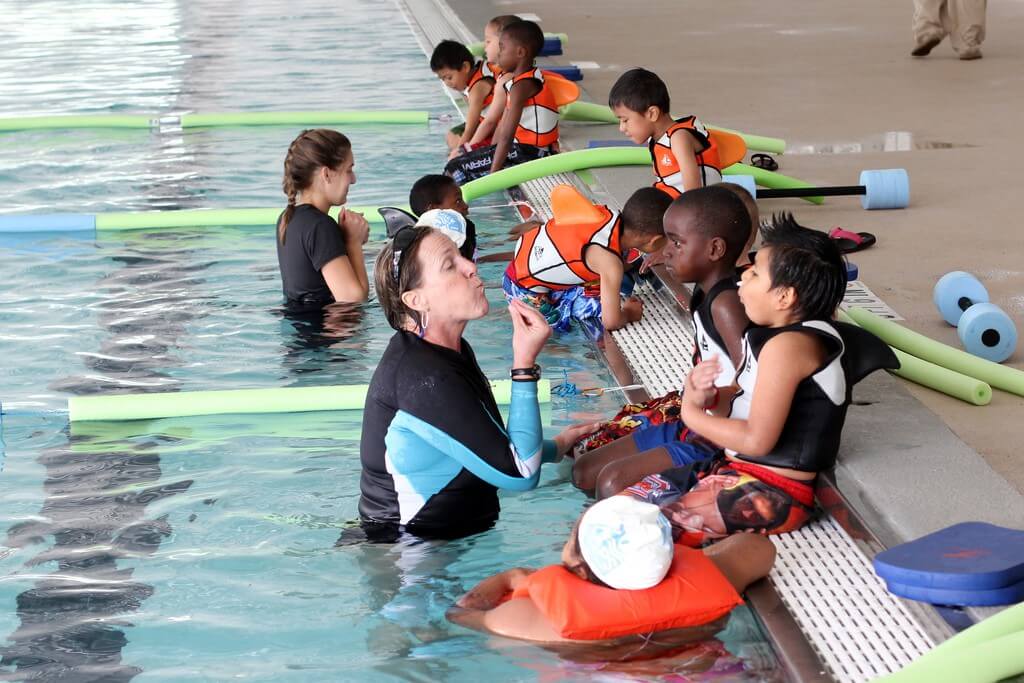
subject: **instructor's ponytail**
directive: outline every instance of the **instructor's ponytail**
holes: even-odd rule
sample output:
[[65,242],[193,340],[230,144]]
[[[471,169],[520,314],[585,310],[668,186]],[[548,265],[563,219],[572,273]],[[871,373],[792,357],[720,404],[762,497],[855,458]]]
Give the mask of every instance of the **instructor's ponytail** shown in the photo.
[[330,129],[312,129],[303,131],[290,145],[284,161],[282,189],[287,198],[287,205],[278,223],[278,238],[282,245],[285,241],[287,227],[294,213],[298,194],[310,188],[317,170],[322,167],[336,169],[349,160],[351,153],[351,144],[347,137],[341,133]]

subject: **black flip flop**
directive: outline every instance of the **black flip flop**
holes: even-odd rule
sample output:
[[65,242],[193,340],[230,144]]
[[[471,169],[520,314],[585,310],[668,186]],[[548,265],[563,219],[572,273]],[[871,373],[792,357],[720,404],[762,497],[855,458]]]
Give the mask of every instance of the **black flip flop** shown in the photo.
[[755,167],[764,170],[773,172],[778,170],[779,166],[775,159],[767,154],[759,153],[751,156],[750,160],[750,164]]
[[868,248],[872,246],[877,242],[876,238],[873,234],[865,232],[852,232],[839,227],[834,227],[828,234],[831,239],[835,241],[841,252],[845,254],[860,251]]

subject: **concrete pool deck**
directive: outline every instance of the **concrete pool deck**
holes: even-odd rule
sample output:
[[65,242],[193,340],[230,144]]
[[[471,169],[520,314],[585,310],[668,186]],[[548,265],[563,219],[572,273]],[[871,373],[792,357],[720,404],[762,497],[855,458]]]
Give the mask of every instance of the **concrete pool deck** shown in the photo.
[[[869,0],[855,6],[752,2],[680,4],[659,0],[628,6],[603,0],[564,4],[538,0],[449,1],[456,13],[479,36],[487,19],[498,13],[537,14],[544,30],[570,33],[565,55],[549,59],[558,64],[597,62],[598,69],[586,68],[582,85],[593,101],[603,102],[615,78],[633,65],[657,71],[669,85],[675,112],[695,112],[706,122],[786,139],[791,149],[836,145],[873,147],[891,130],[912,133],[909,151],[789,154],[779,157],[780,171],[819,184],[854,184],[862,169],[905,167],[911,177],[911,205],[907,210],[864,212],[855,198],[834,198],[819,207],[796,200],[763,200],[762,214],[791,209],[802,223],[826,229],[835,225],[876,234],[879,244],[850,258],[860,267],[862,281],[906,319],[905,325],[939,340],[958,346],[956,331],[939,319],[930,294],[936,279],[949,270],[973,271],[1020,328],[1024,322],[1024,267],[1020,262],[1022,240],[1014,229],[1017,161],[1024,155],[1024,136],[1013,113],[1024,110],[1024,44],[1014,38],[1024,33],[1024,2],[990,5],[984,60],[960,62],[945,42],[926,59],[911,59],[911,4]],[[996,390],[990,406],[975,407],[882,374],[859,384],[855,400],[870,404],[851,408],[836,480],[888,545],[964,519],[978,519],[1020,527],[1024,520],[1024,460],[1017,452],[1024,436],[1024,398]],[[596,178],[621,203],[636,188],[651,183],[649,168],[597,170]],[[575,149],[592,139],[622,139],[615,126],[566,124],[562,136]],[[1024,350],[1019,349],[1007,364],[1024,369]]]

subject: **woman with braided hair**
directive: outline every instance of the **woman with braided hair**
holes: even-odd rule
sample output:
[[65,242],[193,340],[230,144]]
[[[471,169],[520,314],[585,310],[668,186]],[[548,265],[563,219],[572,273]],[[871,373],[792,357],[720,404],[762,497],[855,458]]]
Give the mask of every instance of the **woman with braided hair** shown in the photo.
[[277,224],[277,250],[284,294],[289,309],[306,311],[321,308],[335,302],[358,302],[367,299],[369,287],[363,252],[369,233],[369,224],[361,214],[342,209],[337,221],[327,214],[332,207],[345,205],[349,186],[356,182],[351,144],[344,134],[328,129],[304,130],[291,144],[285,158],[282,186],[288,203]]

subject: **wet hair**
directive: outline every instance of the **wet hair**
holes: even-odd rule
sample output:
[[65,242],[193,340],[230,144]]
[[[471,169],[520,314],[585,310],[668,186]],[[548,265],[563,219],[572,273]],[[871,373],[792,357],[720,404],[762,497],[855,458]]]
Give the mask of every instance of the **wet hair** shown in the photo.
[[291,143],[284,160],[282,189],[287,198],[287,205],[278,223],[278,238],[282,245],[285,241],[287,227],[294,213],[298,194],[306,190],[311,186],[316,173],[322,167],[336,169],[351,158],[351,144],[348,138],[340,132],[328,129],[310,129],[302,131]]
[[498,15],[490,20],[487,25],[495,27],[498,32],[502,32],[508,25],[522,20],[516,15],[508,14],[506,15]]
[[430,205],[438,205],[443,202],[447,193],[458,186],[452,177],[440,174],[428,174],[417,180],[410,190],[409,203],[412,212],[418,216],[422,215]]
[[663,222],[664,214],[673,201],[666,193],[653,187],[645,187],[639,189],[632,194],[626,202],[621,213],[623,232],[634,232],[657,236],[664,234]]
[[771,221],[761,227],[764,248],[771,248],[769,270],[772,288],[793,287],[797,300],[795,312],[801,320],[830,319],[844,296],[846,288],[846,275],[843,257],[834,241],[822,232],[799,225],[790,212],[773,214]]
[[[405,320],[410,319],[422,330],[422,321],[419,312],[407,306],[401,297],[404,293],[417,288],[422,285],[423,269],[418,257],[418,253],[426,236],[435,232],[433,228],[423,226],[402,228],[385,246],[377,256],[374,267],[374,277],[376,294],[381,307],[390,326],[396,330],[405,330]],[[405,243],[396,265],[395,255],[396,241]]]
[[679,210],[684,210],[690,213],[693,226],[706,238],[720,237],[726,245],[725,261],[729,263],[735,263],[741,254],[751,234],[752,228],[750,213],[736,192],[719,184],[687,191],[673,201],[672,206]]
[[518,20],[509,24],[503,28],[501,34],[503,38],[509,39],[523,47],[527,52],[529,59],[533,60],[542,50],[544,45],[544,36],[542,31],[536,23],[531,21]]
[[654,73],[642,68],[634,68],[621,75],[610,90],[608,104],[613,109],[620,105],[634,112],[643,113],[651,106],[657,107],[665,114],[670,113],[670,99],[667,87],[663,80]]
[[430,68],[435,73],[445,68],[457,71],[461,69],[464,63],[469,63],[471,67],[475,63],[475,59],[466,46],[456,41],[450,40],[442,40],[434,49],[430,59]]

